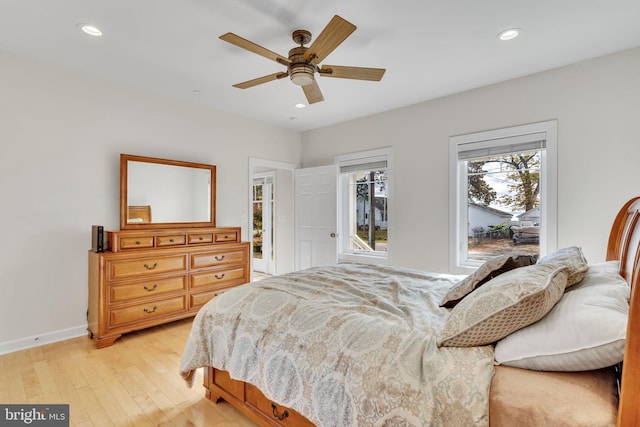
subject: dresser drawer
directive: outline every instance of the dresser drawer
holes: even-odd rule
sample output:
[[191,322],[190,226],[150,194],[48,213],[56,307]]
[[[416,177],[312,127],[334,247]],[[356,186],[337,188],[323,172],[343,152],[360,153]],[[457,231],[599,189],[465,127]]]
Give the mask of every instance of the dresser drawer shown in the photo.
[[188,236],[188,243],[191,244],[208,243],[212,243],[213,241],[213,233],[190,233]]
[[237,284],[238,280],[244,282],[244,267],[237,267],[239,268],[221,270],[200,272],[201,273],[195,273],[191,275],[191,284],[190,286],[192,289],[212,285],[220,285],[216,288],[222,288],[230,286],[232,284]]
[[215,233],[214,239],[216,243],[221,242],[234,242],[238,241],[238,236],[237,232],[234,231],[231,231],[227,232]]
[[185,245],[187,240],[185,235],[173,235],[169,236],[156,236],[156,247],[167,247],[174,246]]
[[190,304],[189,306],[190,310],[199,308],[205,304],[212,299],[220,295],[229,289],[225,288],[223,289],[218,289],[210,291],[205,292],[193,293],[190,294]]
[[181,276],[165,279],[141,282],[133,284],[119,285],[113,285],[109,286],[109,291],[110,303],[116,303],[126,301],[133,299],[160,295],[172,292],[187,290],[186,282],[187,276]]
[[243,249],[239,248],[223,251],[219,251],[193,254],[191,257],[191,268],[198,268],[239,263],[245,262]]
[[108,280],[116,280],[160,273],[186,271],[187,267],[187,254],[181,254],[172,256],[139,258],[131,260],[111,260],[107,262]]
[[241,228],[237,227],[233,227],[217,228],[213,227],[211,228],[177,229],[161,229],[108,231],[109,249],[113,252],[128,251],[140,249],[166,248],[186,246],[200,247],[206,245],[211,245],[219,243],[240,243],[241,239]]
[[119,248],[125,250],[123,249],[144,248],[152,248],[154,245],[154,240],[153,236],[139,236],[137,237],[124,237],[119,240]]
[[110,326],[113,327],[129,323],[143,321],[156,318],[165,315],[186,311],[186,295],[172,298],[123,308],[119,308],[110,310]]

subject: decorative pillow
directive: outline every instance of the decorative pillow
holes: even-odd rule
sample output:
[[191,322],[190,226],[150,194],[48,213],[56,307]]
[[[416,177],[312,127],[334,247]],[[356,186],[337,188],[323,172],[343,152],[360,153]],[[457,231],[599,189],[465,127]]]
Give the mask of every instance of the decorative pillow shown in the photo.
[[438,346],[479,346],[493,343],[515,331],[538,321],[559,301],[563,294],[567,279],[566,268],[550,264],[537,264],[509,271],[489,281],[466,297],[452,309],[437,339]]
[[534,370],[561,371],[578,371],[598,369],[616,364],[623,359],[626,336],[630,289],[627,283],[618,273],[619,263],[615,261],[591,265],[583,280],[577,285],[567,290],[557,305],[540,321],[517,331],[498,342],[495,349],[495,360],[499,364]]
[[468,294],[490,280],[508,271],[518,268],[535,264],[537,260],[536,256],[520,253],[512,253],[510,254],[505,254],[493,257],[488,260],[474,272],[461,281],[455,284],[444,296],[440,304],[441,307],[452,308]]
[[573,286],[581,281],[586,275],[588,268],[588,264],[580,248],[575,246],[561,249],[546,255],[538,260],[538,264],[554,264],[560,266],[566,266],[568,269],[568,276],[567,287]]

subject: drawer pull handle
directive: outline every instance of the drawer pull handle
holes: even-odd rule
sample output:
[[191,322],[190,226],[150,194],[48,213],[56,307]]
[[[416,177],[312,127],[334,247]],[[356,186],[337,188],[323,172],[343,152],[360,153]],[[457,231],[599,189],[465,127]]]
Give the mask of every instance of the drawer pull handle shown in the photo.
[[213,257],[218,261],[221,261],[225,259],[225,255],[217,256],[217,255]]
[[144,267],[148,270],[152,270],[156,268],[157,266],[157,262],[153,264],[150,268],[148,264],[144,264]]
[[174,239],[169,239],[170,243],[173,243],[174,241]]
[[203,240],[203,237],[200,236],[198,239],[201,241]]
[[228,235],[224,235],[224,239],[229,239],[229,236]]
[[219,275],[217,274],[215,274],[214,277],[219,280],[224,278],[225,277],[225,273],[223,273]]
[[136,245],[140,245],[142,243],[140,241],[136,241],[135,243]]
[[281,416],[277,415],[276,412],[276,404],[272,402],[271,405],[273,416],[278,420],[283,420],[289,416],[289,414],[287,410],[284,411]]
[[155,291],[153,290],[157,289],[158,285],[156,284],[154,284],[152,288],[150,288],[146,285],[144,285],[144,290],[149,291],[147,292]]
[[149,313],[153,313],[157,310],[158,306],[154,304],[153,309],[149,310],[149,309],[145,307],[144,310],[144,312]]

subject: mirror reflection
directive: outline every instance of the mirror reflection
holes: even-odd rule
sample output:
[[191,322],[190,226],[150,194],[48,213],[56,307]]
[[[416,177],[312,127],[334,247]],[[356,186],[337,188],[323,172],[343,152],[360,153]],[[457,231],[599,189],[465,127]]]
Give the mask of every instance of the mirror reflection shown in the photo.
[[211,165],[121,154],[121,228],[160,228],[167,225],[188,227],[203,226],[215,226],[215,166]]
[[211,170],[134,161],[128,161],[128,216],[127,220],[129,224],[140,223],[209,222],[211,217]]

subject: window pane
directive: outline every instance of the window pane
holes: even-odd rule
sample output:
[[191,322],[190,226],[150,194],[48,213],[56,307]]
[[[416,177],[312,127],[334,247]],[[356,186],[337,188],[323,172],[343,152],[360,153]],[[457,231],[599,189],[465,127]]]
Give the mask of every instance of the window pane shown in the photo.
[[541,156],[540,151],[530,151],[513,154],[490,156],[472,159],[466,162],[468,196],[468,260],[483,261],[490,257],[516,250],[522,252],[539,255],[540,235],[540,168]]
[[262,202],[258,202],[254,201],[253,204],[253,257],[261,259],[262,257],[262,230],[263,226],[262,221]]
[[387,252],[387,224],[388,220],[387,197],[387,172],[385,168],[377,170],[361,170],[343,173],[343,178],[348,184],[348,202],[349,212],[348,231],[350,237],[348,247],[354,251],[377,252]]
[[252,240],[253,248],[253,257],[261,260],[263,256],[262,251],[262,244],[263,238],[262,234],[263,226],[263,204],[262,200],[263,184],[259,181],[254,181],[253,190],[253,236]]

